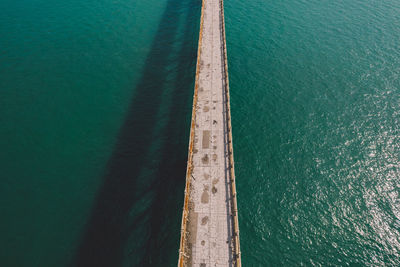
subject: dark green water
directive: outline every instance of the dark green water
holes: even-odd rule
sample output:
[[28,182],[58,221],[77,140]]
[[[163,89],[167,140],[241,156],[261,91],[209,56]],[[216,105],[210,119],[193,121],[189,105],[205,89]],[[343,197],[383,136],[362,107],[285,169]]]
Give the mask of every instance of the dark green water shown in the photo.
[[[0,257],[0,266],[176,266],[177,258],[198,32],[200,5],[199,0],[97,1],[75,1],[53,2],[45,0],[18,1],[2,0],[0,6]],[[248,1],[228,0],[225,5],[240,224],[243,266],[350,265],[400,265],[400,3],[394,0],[290,1]]]
[[0,1],[0,166],[1,172],[0,211],[1,217],[0,266],[154,266],[173,265],[177,263],[190,116],[197,48],[200,2],[189,0],[141,1],[37,1]]

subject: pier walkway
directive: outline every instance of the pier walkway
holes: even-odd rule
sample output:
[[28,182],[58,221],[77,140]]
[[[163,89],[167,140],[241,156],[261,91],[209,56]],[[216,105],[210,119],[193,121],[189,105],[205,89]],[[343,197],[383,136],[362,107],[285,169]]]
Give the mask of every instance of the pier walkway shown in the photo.
[[178,266],[198,266],[202,267],[215,266],[241,266],[240,256],[239,235],[232,141],[230,114],[229,91],[223,6],[223,0],[203,0],[201,17],[198,53],[190,139],[184,204]]

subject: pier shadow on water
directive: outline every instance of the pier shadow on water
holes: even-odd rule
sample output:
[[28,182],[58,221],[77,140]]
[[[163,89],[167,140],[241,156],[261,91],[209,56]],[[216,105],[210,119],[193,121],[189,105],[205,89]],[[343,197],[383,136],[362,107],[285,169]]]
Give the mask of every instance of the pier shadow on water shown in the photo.
[[[124,123],[121,128],[116,145],[107,165],[103,184],[100,188],[76,254],[70,265],[74,266],[176,266],[178,254],[187,154],[197,47],[197,40],[201,2],[197,0],[168,0],[141,77],[137,86]],[[158,120],[161,113],[164,124],[160,126]],[[166,105],[164,100],[166,92],[170,100]],[[161,140],[154,140],[154,136],[159,136]]]

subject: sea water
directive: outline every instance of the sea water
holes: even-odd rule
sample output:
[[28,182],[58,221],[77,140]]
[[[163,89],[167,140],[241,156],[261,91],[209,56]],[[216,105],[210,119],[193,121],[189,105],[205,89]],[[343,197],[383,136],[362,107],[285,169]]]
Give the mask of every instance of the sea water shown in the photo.
[[[178,253],[201,2],[197,0],[99,1],[55,1],[42,0],[18,1],[2,0],[0,4],[0,212],[0,266],[176,266]],[[400,3],[394,0],[250,1],[225,0],[225,8],[235,163],[237,184],[242,261],[244,266],[347,265],[400,265]]]

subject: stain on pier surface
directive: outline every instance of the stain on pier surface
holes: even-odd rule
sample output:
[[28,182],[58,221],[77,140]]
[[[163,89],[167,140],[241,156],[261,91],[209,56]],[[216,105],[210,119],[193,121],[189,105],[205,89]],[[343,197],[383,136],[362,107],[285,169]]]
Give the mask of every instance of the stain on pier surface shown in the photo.
[[188,266],[192,266],[192,264],[191,259],[192,261],[193,244],[196,244],[197,236],[198,213],[194,211],[194,205],[195,204],[191,203],[190,208],[191,212],[189,213],[188,228],[188,233],[187,248],[188,246],[187,252],[186,252],[189,257],[188,258],[188,263],[187,261]]
[[202,159],[202,163],[205,164],[206,164],[210,161],[209,160],[208,154],[205,154]]
[[217,189],[214,185],[212,188],[212,192],[213,194],[217,193]]
[[209,202],[209,193],[205,190],[204,190],[201,196],[201,203],[205,204]]
[[202,148],[205,149],[209,148],[210,144],[210,132],[209,130],[205,130],[203,131],[202,144]]
[[209,219],[209,218],[210,217],[206,216],[202,218],[201,225],[203,225],[207,224],[207,223]]

